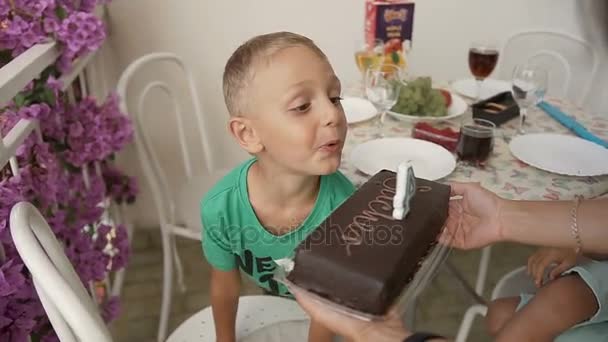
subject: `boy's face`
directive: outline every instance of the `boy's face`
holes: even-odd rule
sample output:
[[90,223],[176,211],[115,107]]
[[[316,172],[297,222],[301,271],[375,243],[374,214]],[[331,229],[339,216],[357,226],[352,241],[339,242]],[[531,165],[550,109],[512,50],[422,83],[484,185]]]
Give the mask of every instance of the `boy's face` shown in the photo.
[[340,165],[341,155],[347,129],[345,115],[340,102],[341,86],[330,64],[306,47],[291,47],[278,52],[267,62],[261,62],[256,69],[254,77],[247,92],[249,96],[249,121],[259,140],[262,149],[258,156],[298,174],[317,175],[329,174],[336,171]]

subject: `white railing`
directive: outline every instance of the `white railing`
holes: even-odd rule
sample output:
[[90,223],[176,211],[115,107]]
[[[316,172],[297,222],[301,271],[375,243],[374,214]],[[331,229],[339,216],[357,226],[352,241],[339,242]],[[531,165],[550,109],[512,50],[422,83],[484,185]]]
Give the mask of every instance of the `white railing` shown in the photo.
[[[33,46],[0,69],[0,105],[4,105],[8,102],[16,95],[31,81],[38,77],[43,70],[55,62],[59,54],[55,41],[50,43],[38,44]],[[9,161],[13,175],[19,174],[19,169],[15,155],[17,149],[25,140],[33,130],[36,130],[40,139],[42,138],[36,120],[20,120],[8,133],[2,140],[0,146],[0,169],[4,168]]]
[[[26,86],[31,81],[38,77],[43,70],[54,63],[59,55],[55,42],[39,44],[33,46],[6,65],[0,68],[0,105],[6,104]],[[2,140],[0,144],[0,169],[4,168],[5,164],[10,161],[13,174],[18,174],[18,168],[14,155],[17,149],[29,135],[32,131],[38,127],[36,120],[20,120]],[[59,78],[63,85],[63,90],[67,89],[77,77],[81,75],[89,62],[93,58],[94,54],[89,54],[76,62],[71,71]],[[39,137],[41,138],[40,131],[37,130]]]
[[[51,41],[33,46],[0,69],[0,106],[4,106],[21,91],[31,81],[39,77],[40,73],[49,66],[55,63],[60,53],[55,42]],[[31,120],[21,119],[0,141],[0,169],[3,169],[9,162],[12,175],[19,175],[19,167],[15,154],[20,145],[34,132],[40,140],[42,137],[37,120]],[[74,81],[79,81],[82,97],[87,96],[94,85],[87,81],[85,75],[96,72],[90,69],[90,63],[95,56],[95,52],[80,58],[74,64],[70,72],[61,76],[63,90],[67,91],[70,101],[74,101],[75,97],[71,86]],[[124,208],[108,200],[101,204],[107,209],[103,219],[115,223],[124,222]],[[111,295],[119,295],[121,290],[124,277],[124,268],[115,274],[113,285],[108,278],[106,283]],[[89,172],[94,172],[101,176],[101,169],[99,163],[95,162],[81,167],[86,186],[89,178]],[[128,225],[129,239],[131,239],[132,226]],[[4,259],[4,253],[0,244],[0,258]],[[91,295],[96,295],[94,290]]]
[[56,42],[48,42],[50,43],[36,44],[0,69],[0,104],[4,104],[8,102],[28,84],[32,80],[36,78],[45,68],[54,63],[59,55]]
[[[54,63],[59,55],[59,53],[54,42],[39,44],[33,46],[6,65],[0,68],[0,105],[4,105],[8,102],[16,95],[31,81],[37,78],[42,71]],[[0,144],[0,169],[4,168],[9,161],[14,175],[18,174],[19,170],[16,160],[15,153],[18,148],[25,140],[34,129],[42,140],[37,120],[29,120],[21,119],[8,133],[2,140]],[[94,54],[90,54],[83,57],[74,64],[72,71],[64,75],[59,79],[63,82],[63,90],[71,91],[69,88],[74,80],[83,74],[83,72]],[[83,97],[87,95],[87,90],[83,82],[80,82]],[[86,166],[83,170],[87,170]]]

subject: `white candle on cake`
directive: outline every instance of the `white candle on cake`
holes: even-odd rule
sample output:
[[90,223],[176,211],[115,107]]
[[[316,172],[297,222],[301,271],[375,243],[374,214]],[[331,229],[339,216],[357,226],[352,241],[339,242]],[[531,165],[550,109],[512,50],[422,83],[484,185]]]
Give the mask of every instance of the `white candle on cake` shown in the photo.
[[412,167],[410,161],[405,161],[400,163],[397,169],[397,175],[395,193],[393,200],[393,213],[392,215],[394,219],[399,220],[403,219],[407,213],[405,211],[405,203],[407,194],[408,184],[411,180],[408,176],[408,171]]

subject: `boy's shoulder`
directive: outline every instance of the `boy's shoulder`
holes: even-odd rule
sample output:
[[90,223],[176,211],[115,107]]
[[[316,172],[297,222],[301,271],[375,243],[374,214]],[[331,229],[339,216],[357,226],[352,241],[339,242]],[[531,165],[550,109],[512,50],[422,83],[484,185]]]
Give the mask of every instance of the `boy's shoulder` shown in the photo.
[[253,163],[254,159],[250,159],[242,163],[234,168],[229,172],[220,180],[206,193],[201,202],[201,211],[216,210],[220,207],[224,206],[235,196],[239,196],[240,187],[242,183],[242,177],[246,177],[246,172],[250,165]]
[[325,189],[327,190],[323,192],[323,196],[329,196],[333,207],[340,205],[341,203],[353,194],[356,190],[356,188],[353,184],[344,174],[339,171],[334,172],[334,173],[324,176]]
[[356,190],[356,188],[353,183],[339,170],[331,174],[324,176],[326,178],[326,182],[330,184],[333,191],[338,191],[345,192],[350,194]]

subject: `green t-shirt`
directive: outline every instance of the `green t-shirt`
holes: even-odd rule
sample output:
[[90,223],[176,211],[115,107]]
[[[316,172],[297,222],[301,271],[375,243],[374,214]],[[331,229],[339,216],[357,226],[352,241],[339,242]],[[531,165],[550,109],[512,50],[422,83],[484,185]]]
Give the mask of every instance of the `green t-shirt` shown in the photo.
[[250,276],[260,286],[273,293],[280,295],[289,295],[287,288],[273,280],[273,273],[276,266],[275,260],[291,257],[296,246],[311,232],[317,227],[347,198],[356,190],[353,185],[340,171],[326,176],[321,176],[319,193],[311,213],[298,228],[286,234],[279,236],[272,234],[261,225],[249,201],[247,182],[247,176],[250,166],[255,162],[255,158],[245,162],[231,171],[208,192],[201,203],[201,213],[203,228],[202,246],[208,262],[217,269],[225,271],[232,270],[238,267]]

